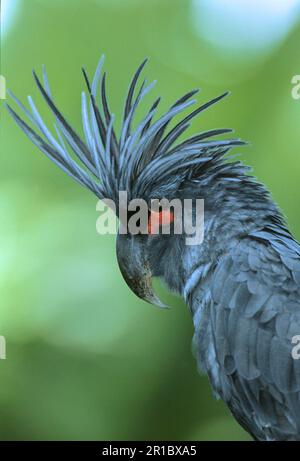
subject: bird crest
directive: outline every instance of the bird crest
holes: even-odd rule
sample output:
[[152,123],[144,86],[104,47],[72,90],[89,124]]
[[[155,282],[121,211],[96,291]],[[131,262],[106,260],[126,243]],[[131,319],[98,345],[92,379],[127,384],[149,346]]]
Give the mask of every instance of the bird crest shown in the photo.
[[84,138],[78,134],[57,107],[52,96],[45,68],[43,65],[43,84],[34,71],[33,75],[38,88],[55,119],[55,136],[47,127],[32,98],[28,96],[30,111],[9,91],[11,97],[26,117],[27,121],[23,120],[9,104],[7,108],[17,123],[31,140],[42,152],[70,176],[101,199],[107,198],[118,202],[119,191],[127,191],[128,199],[141,198],[146,199],[168,197],[175,193],[184,181],[201,176],[201,172],[212,162],[216,163],[234,146],[246,144],[239,139],[211,140],[216,136],[232,132],[230,129],[215,129],[206,131],[179,142],[179,138],[188,128],[193,118],[225,97],[228,91],[201,105],[184,117],[172,128],[168,130],[170,122],[195,103],[194,97],[198,90],[192,90],[181,97],[163,114],[156,119],[160,98],[156,99],[142,120],[132,129],[134,116],[145,95],[151,90],[156,81],[147,85],[145,80],[139,85],[140,75],[148,59],[142,62],[134,74],[126,97],[120,132],[118,137],[114,127],[115,118],[109,108],[106,91],[106,74],[103,70],[104,57],[102,55],[91,84],[85,70],[82,69],[88,92],[82,92],[82,121]]

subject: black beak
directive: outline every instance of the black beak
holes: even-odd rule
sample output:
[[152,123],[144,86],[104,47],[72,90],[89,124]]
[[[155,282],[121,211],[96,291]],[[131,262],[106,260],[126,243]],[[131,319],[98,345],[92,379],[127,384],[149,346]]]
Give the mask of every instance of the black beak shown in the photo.
[[145,247],[140,240],[141,236],[137,235],[133,235],[126,234],[122,235],[118,234],[117,241],[117,257],[120,270],[124,279],[128,286],[140,299],[163,308],[168,307],[163,303],[162,303],[155,293],[152,286],[152,275],[149,263],[145,253]]

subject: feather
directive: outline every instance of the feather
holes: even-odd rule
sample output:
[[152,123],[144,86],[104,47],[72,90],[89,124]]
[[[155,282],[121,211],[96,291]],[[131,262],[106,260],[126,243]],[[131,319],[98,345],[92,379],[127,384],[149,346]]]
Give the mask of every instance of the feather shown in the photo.
[[[230,148],[245,144],[240,139],[214,140],[210,141],[208,138],[228,133],[233,130],[225,129],[210,130],[192,137],[172,147],[189,126],[193,118],[225,97],[227,92],[203,104],[182,119],[164,136],[169,123],[195,102],[193,98],[199,90],[195,89],[178,98],[160,118],[153,122],[160,100],[156,99],[145,117],[131,133],[131,126],[136,110],[145,96],[156,82],[146,85],[144,80],[135,94],[140,76],[146,64],[147,58],[141,63],[132,78],[125,101],[123,117],[119,140],[111,121],[113,117],[108,106],[106,90],[106,72],[101,78],[105,56],[101,56],[91,84],[84,68],[82,70],[88,93],[91,111],[89,115],[87,98],[83,92],[81,99],[82,113],[82,125],[86,142],[75,131],[54,103],[45,67],[42,67],[43,85],[34,71],[33,74],[35,82],[42,96],[55,118],[55,129],[57,140],[52,134],[42,119],[32,98],[28,98],[33,114],[10,92],[10,96],[36,129],[41,132],[41,136],[31,128],[10,108],[10,113],[26,134],[46,155],[71,176],[94,193],[118,201],[117,191],[126,189],[129,196],[136,196],[139,192],[147,201],[153,193],[153,172],[155,172],[155,195],[175,192],[183,180],[195,180],[210,168],[212,174],[217,174],[217,166]],[[77,163],[72,158],[69,149],[76,155]],[[100,88],[100,100],[97,104],[97,92]],[[223,171],[231,169],[223,164]],[[109,151],[106,145],[109,138]]]

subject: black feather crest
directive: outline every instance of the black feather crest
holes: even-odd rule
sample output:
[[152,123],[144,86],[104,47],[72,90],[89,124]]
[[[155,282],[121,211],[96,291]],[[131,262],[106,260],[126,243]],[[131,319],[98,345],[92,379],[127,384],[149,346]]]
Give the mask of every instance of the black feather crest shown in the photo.
[[[185,117],[166,134],[166,129],[173,118],[196,102],[193,97],[198,90],[194,90],[186,94],[175,102],[168,111],[154,122],[152,118],[156,115],[160,97],[155,101],[147,114],[132,132],[132,123],[135,111],[143,98],[150,90],[155,82],[146,86],[144,81],[137,92],[136,89],[140,75],[147,61],[143,61],[133,76],[126,99],[120,135],[118,139],[114,129],[114,116],[110,111],[107,99],[105,82],[106,74],[101,78],[104,56],[100,59],[91,85],[84,69],[83,73],[88,88],[89,104],[85,93],[82,93],[82,121],[85,141],[78,135],[56,106],[52,98],[47,76],[43,66],[43,85],[34,71],[33,76],[40,92],[54,116],[56,137],[50,132],[38,111],[31,97],[28,97],[31,112],[10,92],[11,97],[25,115],[33,128],[19,116],[11,106],[7,105],[8,110],[22,130],[43,153],[74,179],[89,189],[99,198],[109,198],[118,202],[118,191],[127,190],[129,198],[149,198],[169,195],[177,189],[182,181],[201,176],[201,171],[205,170],[205,165],[211,165],[215,158],[218,162],[231,147],[246,144],[239,139],[209,140],[212,136],[232,132],[228,129],[216,129],[201,133],[175,145],[179,137],[190,125],[192,118],[225,97],[228,93],[222,94],[199,107]],[[101,103],[96,102],[98,89],[100,89]]]

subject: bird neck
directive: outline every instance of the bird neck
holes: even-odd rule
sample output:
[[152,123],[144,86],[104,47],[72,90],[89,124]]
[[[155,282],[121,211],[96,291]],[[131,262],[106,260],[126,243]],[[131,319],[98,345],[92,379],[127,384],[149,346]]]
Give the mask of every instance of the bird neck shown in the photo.
[[[187,301],[190,293],[194,286],[207,280],[211,273],[217,265],[222,255],[228,253],[237,243],[241,239],[246,237],[252,232],[264,228],[267,224],[284,225],[284,221],[277,207],[271,199],[266,189],[251,177],[244,175],[240,179],[227,177],[211,183],[209,187],[194,186],[194,190],[189,189],[189,196],[199,197],[204,199],[204,230],[203,241],[196,245],[187,245],[184,235],[169,246],[166,257],[162,258],[164,264],[161,275],[171,290],[177,292]],[[176,264],[170,264],[170,261],[176,261]]]

